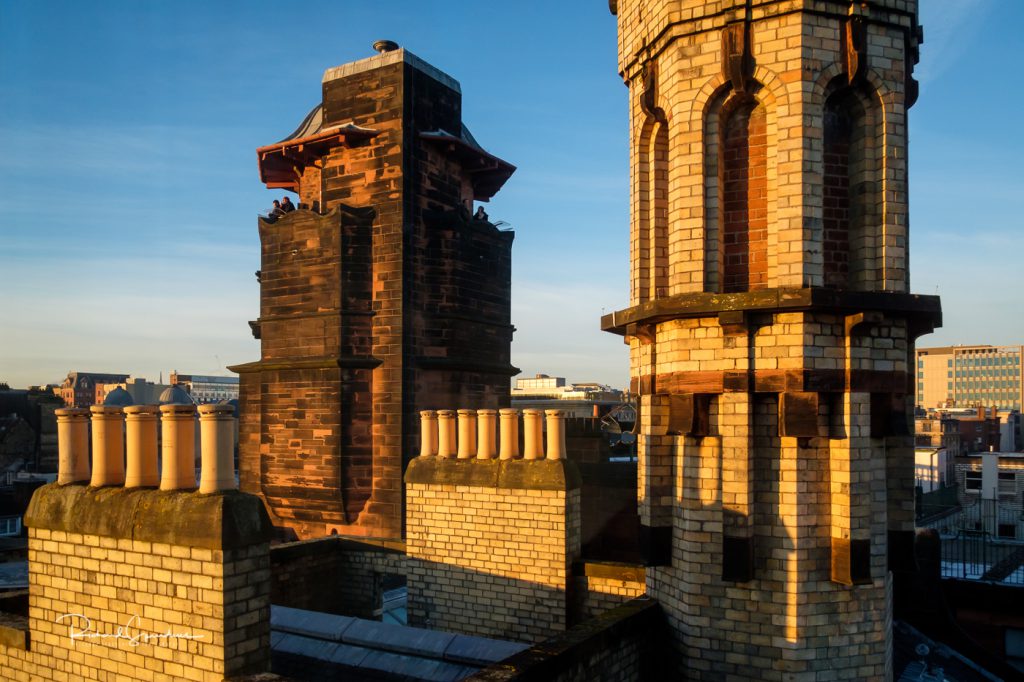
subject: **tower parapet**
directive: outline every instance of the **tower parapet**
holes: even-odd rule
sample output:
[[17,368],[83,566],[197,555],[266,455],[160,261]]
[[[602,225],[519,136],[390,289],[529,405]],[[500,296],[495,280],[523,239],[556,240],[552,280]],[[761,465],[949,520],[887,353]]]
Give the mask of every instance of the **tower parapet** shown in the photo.
[[629,89],[631,145],[631,306],[601,318],[603,329],[626,336],[631,352],[631,389],[639,395],[639,508],[651,542],[647,592],[665,605],[689,674],[696,679],[780,679],[831,670],[864,678],[886,678],[891,672],[891,573],[905,560],[913,537],[912,363],[914,339],[941,323],[938,297],[910,295],[907,262],[907,110],[918,94],[912,73],[921,37],[914,1],[895,0],[867,3],[622,0],[612,5],[618,12],[620,69]]

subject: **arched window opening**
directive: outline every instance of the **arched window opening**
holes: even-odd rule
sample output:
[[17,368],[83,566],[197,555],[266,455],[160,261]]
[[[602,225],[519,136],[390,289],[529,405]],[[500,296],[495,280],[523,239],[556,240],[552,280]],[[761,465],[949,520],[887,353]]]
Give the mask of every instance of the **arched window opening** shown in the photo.
[[669,265],[668,252],[668,132],[666,123],[652,120],[644,128],[640,141],[638,194],[639,200],[638,230],[636,247],[639,257],[636,261],[636,284],[639,303],[667,295]]
[[844,88],[832,94],[826,101],[823,114],[823,152],[822,243],[824,286],[839,288],[871,289],[878,228],[876,215],[878,196],[873,157],[873,146],[870,142],[867,112],[858,94],[850,88]]
[[651,194],[649,201],[651,213],[650,259],[651,265],[651,281],[650,300],[668,295],[669,264],[668,247],[668,132],[666,123],[662,122],[657,125],[657,130],[654,136],[650,156],[652,181],[650,186]]
[[767,288],[767,246],[768,240],[767,207],[767,117],[764,105],[754,100],[744,100],[726,112],[721,135],[720,175],[721,199],[722,271],[721,282],[722,292],[738,292]]

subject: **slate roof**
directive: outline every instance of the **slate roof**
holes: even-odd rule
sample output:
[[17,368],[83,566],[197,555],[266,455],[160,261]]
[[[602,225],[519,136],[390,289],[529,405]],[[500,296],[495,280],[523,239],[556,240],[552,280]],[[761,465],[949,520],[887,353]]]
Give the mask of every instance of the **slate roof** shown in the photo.
[[409,680],[452,681],[463,679],[485,667],[528,648],[526,644],[490,639],[297,609],[275,605],[271,607],[271,639],[273,672],[300,680],[320,680],[333,675],[345,680]]

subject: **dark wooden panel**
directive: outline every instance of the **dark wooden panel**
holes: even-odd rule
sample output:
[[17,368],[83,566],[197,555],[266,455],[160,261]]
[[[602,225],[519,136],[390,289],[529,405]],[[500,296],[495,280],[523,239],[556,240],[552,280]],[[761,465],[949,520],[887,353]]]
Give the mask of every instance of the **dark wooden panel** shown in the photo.
[[789,437],[816,437],[820,435],[818,420],[819,394],[811,392],[787,392],[780,394],[779,413],[779,428],[780,436]]

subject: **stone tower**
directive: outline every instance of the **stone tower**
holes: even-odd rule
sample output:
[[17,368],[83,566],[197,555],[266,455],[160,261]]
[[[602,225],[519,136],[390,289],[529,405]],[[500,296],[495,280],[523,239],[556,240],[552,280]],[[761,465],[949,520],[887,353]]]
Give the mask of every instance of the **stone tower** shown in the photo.
[[631,306],[602,318],[603,329],[624,335],[630,347],[632,390],[639,394],[639,501],[649,549],[648,592],[664,605],[676,635],[679,657],[692,679],[884,679],[891,671],[892,572],[907,556],[914,530],[912,395],[913,341],[942,321],[938,298],[908,293],[907,111],[918,93],[912,72],[921,39],[916,0],[717,0],[611,0],[618,21],[620,70],[629,89],[631,149]]
[[250,324],[262,348],[260,361],[231,367],[241,375],[239,468],[242,490],[263,496],[276,526],[289,528],[300,538],[331,534],[396,538],[402,534],[403,495],[402,476],[407,458],[418,451],[418,411],[455,404],[486,408],[507,407],[510,366],[510,287],[512,231],[500,231],[485,218],[472,218],[473,200],[489,200],[515,169],[482,149],[462,122],[459,82],[390,42],[378,42],[378,55],[325,71],[322,100],[286,140],[257,149],[261,180],[270,188],[284,188],[299,194],[299,208],[279,218],[261,219],[260,318]]

